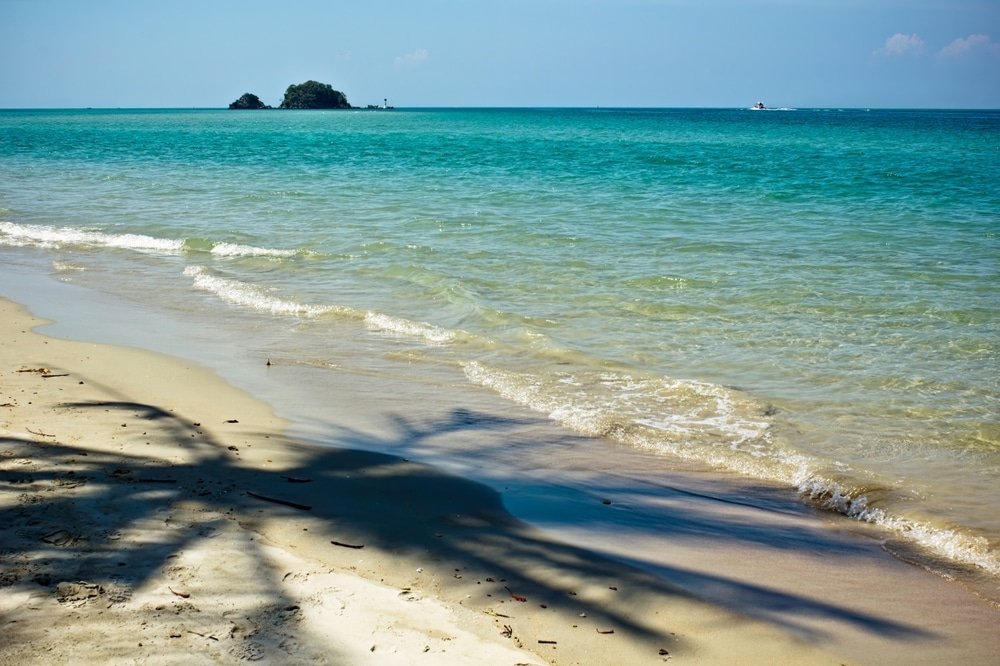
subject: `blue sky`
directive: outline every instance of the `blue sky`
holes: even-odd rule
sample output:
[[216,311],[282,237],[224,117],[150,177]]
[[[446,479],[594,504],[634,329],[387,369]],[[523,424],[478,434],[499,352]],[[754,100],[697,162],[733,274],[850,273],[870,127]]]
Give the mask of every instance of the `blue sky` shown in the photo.
[[287,85],[315,79],[344,92],[353,105],[377,104],[386,96],[395,106],[553,106],[736,107],[762,100],[776,107],[1000,107],[1000,0],[282,0],[0,0],[0,107],[222,107],[248,91],[277,106]]

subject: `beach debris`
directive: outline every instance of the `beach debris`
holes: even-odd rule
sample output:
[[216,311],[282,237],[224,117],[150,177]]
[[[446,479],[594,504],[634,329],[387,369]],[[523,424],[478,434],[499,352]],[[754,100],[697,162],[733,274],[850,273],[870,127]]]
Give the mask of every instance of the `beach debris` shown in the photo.
[[305,511],[311,510],[311,506],[291,501],[258,494],[251,491],[246,491],[246,495],[262,500],[278,504]]
[[618,591],[618,587],[616,586],[609,586],[608,589],[614,591]]
[[355,549],[361,549],[365,547],[364,544],[351,544],[338,541],[334,540],[331,540],[331,544],[342,547],[346,548]]
[[240,422],[236,419],[228,419],[223,422],[229,424],[235,424]]
[[62,547],[73,543],[78,540],[77,537],[65,530],[58,530],[42,537],[42,541],[58,547]]
[[235,446],[235,445],[231,445],[226,448],[230,451],[239,451],[238,447]]
[[507,638],[512,638],[513,632],[513,628],[509,625],[503,625],[503,630],[500,634]]
[[54,438],[56,435],[34,430],[26,427],[26,429],[28,432],[37,436]]
[[604,498],[600,501],[605,505],[611,505],[612,503],[612,501],[611,500],[607,498]]
[[596,629],[596,633],[604,635],[613,634],[615,633],[613,629],[604,630],[600,629]]
[[187,630],[187,633],[200,636],[212,640],[216,641],[220,640],[215,636],[207,633],[202,633],[192,630]]
[[284,475],[280,477],[290,483],[307,483],[312,482],[312,479],[306,478],[301,478]]
[[190,593],[185,590],[181,589],[182,590],[176,590],[171,587],[168,587],[169,591],[175,595],[182,598],[186,599],[190,597]]
[[51,369],[43,367],[39,367],[37,368],[28,368],[17,370],[20,373],[33,373],[38,374],[42,379],[57,377],[64,377],[69,376],[69,373],[62,373],[54,374]]
[[527,597],[525,596],[514,593],[508,586],[504,586],[506,590],[510,593],[512,599],[519,602],[527,602]]
[[557,641],[553,640],[549,640],[539,639],[538,644],[552,645],[556,645]]

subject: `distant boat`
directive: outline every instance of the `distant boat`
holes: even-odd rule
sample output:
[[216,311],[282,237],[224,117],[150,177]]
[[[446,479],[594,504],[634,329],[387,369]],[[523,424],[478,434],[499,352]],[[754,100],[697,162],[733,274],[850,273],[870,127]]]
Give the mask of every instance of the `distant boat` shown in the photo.
[[762,101],[757,101],[751,108],[754,110],[764,110],[767,108]]

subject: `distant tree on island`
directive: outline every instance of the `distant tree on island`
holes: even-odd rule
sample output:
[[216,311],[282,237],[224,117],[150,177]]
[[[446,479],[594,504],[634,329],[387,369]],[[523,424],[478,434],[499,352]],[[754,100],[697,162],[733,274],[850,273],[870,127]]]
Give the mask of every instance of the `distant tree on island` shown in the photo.
[[334,90],[329,84],[324,84],[310,80],[298,85],[290,85],[285,92],[284,98],[279,108],[284,109],[347,109],[352,108],[343,92]]
[[229,105],[229,109],[243,110],[246,109],[268,109],[273,108],[265,104],[255,95],[250,93],[246,93]]

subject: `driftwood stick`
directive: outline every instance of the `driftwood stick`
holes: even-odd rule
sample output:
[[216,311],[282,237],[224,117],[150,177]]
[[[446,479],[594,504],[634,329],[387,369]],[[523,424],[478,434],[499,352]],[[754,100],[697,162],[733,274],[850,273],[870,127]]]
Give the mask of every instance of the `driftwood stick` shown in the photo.
[[331,544],[336,545],[342,547],[354,549],[360,549],[364,548],[364,544],[350,544],[333,540],[331,540]]
[[287,500],[265,496],[250,491],[246,491],[246,494],[252,497],[262,500],[306,511],[311,510],[311,506],[302,504]]
[[293,477],[291,476],[283,475],[280,477],[290,483],[308,483],[312,481],[312,479],[306,478]]

